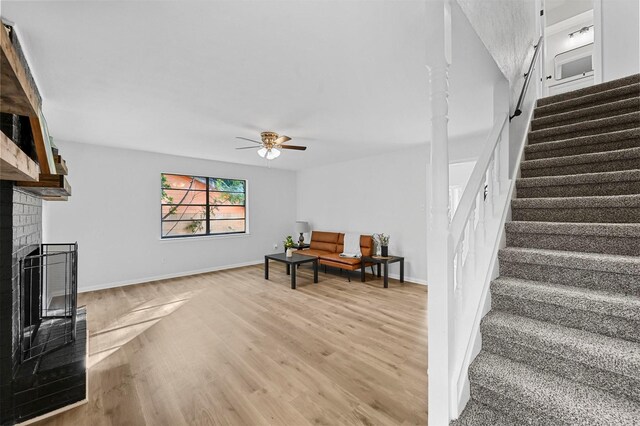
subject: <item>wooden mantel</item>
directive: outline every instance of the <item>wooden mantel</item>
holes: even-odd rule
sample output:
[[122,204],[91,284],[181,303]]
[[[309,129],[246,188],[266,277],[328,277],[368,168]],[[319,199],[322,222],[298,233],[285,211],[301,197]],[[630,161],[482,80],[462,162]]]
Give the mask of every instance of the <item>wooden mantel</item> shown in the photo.
[[0,180],[16,180],[17,185],[46,199],[65,200],[72,192],[65,176],[68,172],[65,161],[58,155],[54,158],[45,121],[41,111],[41,103],[40,98],[31,78],[12,42],[6,29],[3,25],[0,29],[0,112],[29,117],[30,124],[39,165],[31,159],[5,134],[0,134]]
[[0,92],[0,111],[25,116],[34,117],[38,117],[41,110],[40,102],[35,90],[32,86],[27,75],[27,72],[21,62],[5,29],[1,28],[0,35],[1,60],[0,65],[0,86],[2,90]]
[[0,180],[16,180],[33,182],[38,180],[40,172],[39,166],[30,158],[11,140],[2,132],[0,132]]

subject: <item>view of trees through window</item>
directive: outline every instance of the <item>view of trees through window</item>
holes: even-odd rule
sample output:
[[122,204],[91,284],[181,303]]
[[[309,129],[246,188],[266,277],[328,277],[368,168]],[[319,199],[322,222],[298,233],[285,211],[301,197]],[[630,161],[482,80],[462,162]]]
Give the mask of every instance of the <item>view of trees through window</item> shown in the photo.
[[162,238],[240,233],[246,232],[246,181],[242,180],[171,174],[162,173],[161,178],[161,220]]

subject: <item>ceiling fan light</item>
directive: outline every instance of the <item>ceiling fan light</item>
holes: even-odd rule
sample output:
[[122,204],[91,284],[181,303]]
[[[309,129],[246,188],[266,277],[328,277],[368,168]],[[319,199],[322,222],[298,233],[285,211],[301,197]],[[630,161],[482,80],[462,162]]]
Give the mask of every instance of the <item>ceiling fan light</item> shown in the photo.
[[277,158],[280,154],[280,150],[279,150],[275,148],[272,148],[267,151],[266,156],[267,160],[271,160]]
[[265,158],[266,155],[267,157],[268,150],[266,148],[262,147],[257,152],[260,157]]

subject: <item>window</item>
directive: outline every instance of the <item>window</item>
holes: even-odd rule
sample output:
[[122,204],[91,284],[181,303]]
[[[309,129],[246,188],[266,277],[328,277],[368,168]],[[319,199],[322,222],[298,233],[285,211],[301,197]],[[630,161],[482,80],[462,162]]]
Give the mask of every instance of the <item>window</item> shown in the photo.
[[242,180],[171,174],[162,173],[161,178],[161,234],[162,238],[182,237],[208,235],[235,234],[246,232],[246,181]]

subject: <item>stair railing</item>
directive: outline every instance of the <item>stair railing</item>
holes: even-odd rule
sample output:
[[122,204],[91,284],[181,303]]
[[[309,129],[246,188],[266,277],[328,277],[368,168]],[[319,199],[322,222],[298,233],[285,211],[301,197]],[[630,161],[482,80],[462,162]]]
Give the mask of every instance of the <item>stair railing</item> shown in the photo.
[[464,282],[464,277],[473,276],[480,260],[476,258],[476,254],[482,247],[487,237],[486,232],[487,213],[492,216],[498,211],[498,203],[500,195],[506,190],[507,180],[506,168],[508,167],[507,157],[508,147],[503,141],[503,135],[507,121],[506,114],[498,117],[492,129],[487,138],[484,151],[476,163],[467,185],[453,217],[450,228],[454,247],[455,261],[454,279],[455,291],[459,293]]
[[[501,226],[506,218],[513,185],[509,171],[509,84],[502,74],[479,84],[493,85],[493,119],[481,152],[455,211],[451,211],[449,192],[449,117],[450,71],[452,54],[452,19],[457,19],[458,29],[469,25],[456,0],[427,1],[427,14],[431,19],[429,23],[427,67],[429,72],[431,135],[428,186],[429,209],[427,243],[427,268],[429,292],[428,312],[429,338],[428,364],[429,424],[444,425],[458,416],[470,395],[468,375],[469,366],[480,348],[479,329],[480,320],[488,310],[488,291],[491,280],[497,276],[497,253],[502,237]],[[461,71],[457,68],[457,79],[450,80],[455,91],[460,89]],[[463,78],[472,67],[468,63],[463,65]],[[485,57],[490,57],[490,53],[484,50]]]
[[475,166],[450,225],[452,247],[453,303],[452,314],[454,318],[452,380],[455,384],[455,400],[458,406],[465,403],[469,393],[468,369],[477,352],[474,347],[480,321],[487,309],[483,304],[491,280],[497,275],[493,267],[499,243],[500,231],[508,205],[510,182],[508,174],[508,113],[496,115],[495,123],[485,142],[485,147]]

